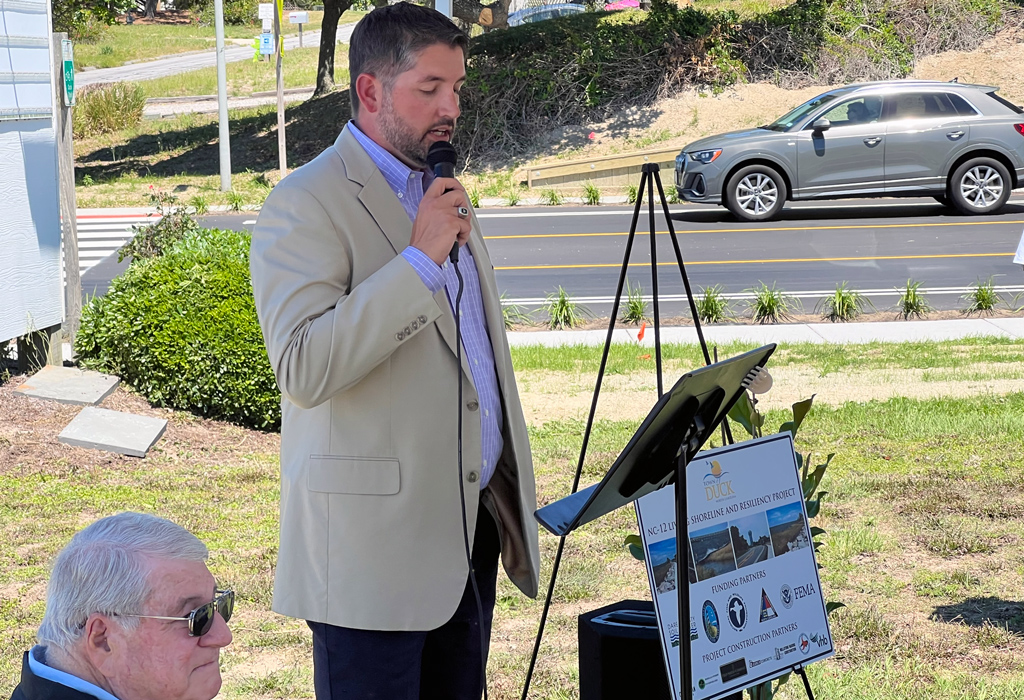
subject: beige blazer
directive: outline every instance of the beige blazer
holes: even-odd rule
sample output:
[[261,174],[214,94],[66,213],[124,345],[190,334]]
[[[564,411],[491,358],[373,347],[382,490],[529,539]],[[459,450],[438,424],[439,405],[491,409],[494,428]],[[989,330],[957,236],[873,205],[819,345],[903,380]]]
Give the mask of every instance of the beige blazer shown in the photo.
[[[482,461],[477,396],[463,352],[463,367],[456,367],[454,317],[444,290],[433,296],[400,253],[410,242],[412,223],[379,170],[346,127],[333,146],[277,184],[261,210],[252,239],[251,270],[256,305],[270,360],[282,393],[280,540],[272,609],[288,616],[353,628],[381,630],[429,630],[444,624],[458,607],[467,579],[457,467],[457,409],[462,409],[466,507],[471,536],[481,498],[478,467]],[[503,565],[510,579],[529,597],[537,595],[539,562],[535,485],[527,432],[514,377],[492,265],[474,216],[469,247],[477,264],[505,416],[503,454],[484,496],[498,515]],[[457,405],[460,380],[464,391],[462,407]]]

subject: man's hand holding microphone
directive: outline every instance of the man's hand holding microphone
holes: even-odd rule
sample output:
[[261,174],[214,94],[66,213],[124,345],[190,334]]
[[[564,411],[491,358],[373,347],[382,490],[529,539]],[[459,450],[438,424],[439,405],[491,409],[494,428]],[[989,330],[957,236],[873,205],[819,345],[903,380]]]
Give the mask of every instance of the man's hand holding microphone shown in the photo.
[[455,150],[449,142],[437,142],[431,145],[427,155],[427,163],[435,176],[435,180],[425,192],[414,221],[410,245],[419,249],[440,266],[447,257],[454,262],[458,262],[458,247],[467,243],[471,229],[468,196],[463,186],[454,178],[454,170],[457,157]]

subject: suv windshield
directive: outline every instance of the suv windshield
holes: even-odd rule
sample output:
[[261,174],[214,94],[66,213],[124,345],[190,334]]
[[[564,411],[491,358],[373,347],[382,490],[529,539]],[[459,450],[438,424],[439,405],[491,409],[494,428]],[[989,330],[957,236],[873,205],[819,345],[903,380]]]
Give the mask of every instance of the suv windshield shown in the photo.
[[765,129],[782,132],[787,131],[817,108],[842,96],[844,92],[835,92],[818,96],[794,109],[770,124],[759,127]]

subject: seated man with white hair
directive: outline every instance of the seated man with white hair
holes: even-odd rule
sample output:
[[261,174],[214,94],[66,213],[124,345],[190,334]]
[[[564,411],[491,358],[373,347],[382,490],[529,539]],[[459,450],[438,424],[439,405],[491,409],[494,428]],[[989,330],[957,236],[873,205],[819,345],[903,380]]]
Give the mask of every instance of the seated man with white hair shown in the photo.
[[20,684],[15,689],[11,700],[211,700],[221,688],[219,653],[233,638],[226,624],[232,613],[234,592],[219,589],[205,563],[209,552],[202,542],[179,525],[153,515],[123,513],[98,520],[76,534],[57,556],[48,585],[45,615],[37,635],[39,644],[25,653]]

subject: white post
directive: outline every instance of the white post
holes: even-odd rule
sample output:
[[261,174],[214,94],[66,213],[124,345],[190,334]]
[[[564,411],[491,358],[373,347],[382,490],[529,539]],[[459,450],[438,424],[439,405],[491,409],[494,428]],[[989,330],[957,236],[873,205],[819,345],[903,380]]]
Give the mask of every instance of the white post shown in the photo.
[[449,18],[453,17],[452,6],[452,0],[435,0],[435,9]]
[[230,146],[227,101],[226,74],[225,47],[223,0],[214,0],[215,12],[216,52],[219,114],[219,151],[221,186],[221,190],[226,192],[232,190],[231,177]]
[[285,111],[283,95],[283,42],[281,38],[282,31],[281,22],[281,6],[275,2],[274,11],[274,37],[276,56],[277,123],[278,129],[279,164],[280,176],[282,180],[287,174],[285,128]]

